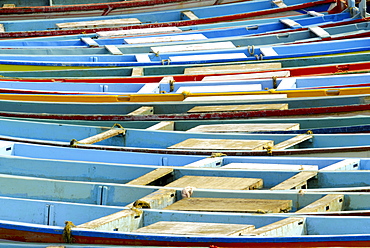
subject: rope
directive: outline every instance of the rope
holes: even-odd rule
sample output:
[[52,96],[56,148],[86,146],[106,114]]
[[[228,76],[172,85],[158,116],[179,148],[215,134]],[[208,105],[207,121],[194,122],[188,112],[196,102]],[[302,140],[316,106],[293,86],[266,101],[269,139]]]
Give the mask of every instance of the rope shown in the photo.
[[74,239],[72,235],[72,227],[76,227],[75,226],[71,221],[65,221],[65,225],[62,236],[65,243],[73,243]]
[[272,149],[274,149],[270,146],[265,146],[262,148],[266,150],[268,155],[272,155]]
[[217,157],[228,156],[226,154],[220,153],[212,153],[210,157],[213,158]]

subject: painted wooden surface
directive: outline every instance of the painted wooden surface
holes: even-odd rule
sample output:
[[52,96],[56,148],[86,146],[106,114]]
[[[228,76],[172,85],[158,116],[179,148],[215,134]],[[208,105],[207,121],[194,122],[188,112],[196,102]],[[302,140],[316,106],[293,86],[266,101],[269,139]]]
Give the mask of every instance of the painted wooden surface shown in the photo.
[[299,128],[299,124],[297,123],[280,123],[268,124],[264,124],[258,123],[260,124],[230,124],[208,125],[200,125],[190,129],[186,131],[189,132],[209,132],[213,133],[234,132],[248,132],[259,131],[270,130],[268,131],[277,130],[298,130]]

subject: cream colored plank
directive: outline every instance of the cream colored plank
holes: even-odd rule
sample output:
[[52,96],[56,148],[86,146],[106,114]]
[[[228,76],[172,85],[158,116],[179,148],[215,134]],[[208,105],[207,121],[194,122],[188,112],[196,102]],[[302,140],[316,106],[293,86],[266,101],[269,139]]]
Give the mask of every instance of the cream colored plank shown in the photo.
[[96,41],[89,37],[82,37],[80,40],[84,43],[90,47],[99,47],[99,45]]
[[167,148],[170,149],[178,149],[201,150],[263,150],[267,146],[271,146],[274,142],[270,140],[240,140],[218,139],[188,139],[184,141]]
[[321,212],[340,211],[343,209],[344,197],[344,195],[340,194],[339,194],[329,194],[331,195],[327,195],[312,203],[297,211],[295,212],[298,213]]
[[130,38],[124,39],[125,42],[129,44],[139,44],[148,43],[167,42],[181,41],[198,40],[204,40],[208,38],[202,34],[189,34],[187,35],[180,35],[168,36],[164,36],[140,38]]
[[163,209],[169,210],[192,211],[224,212],[232,212],[255,213],[277,213],[288,212],[291,208],[292,204],[292,200],[280,200],[258,199],[248,199],[226,198],[199,198],[192,197],[188,198],[184,198]]
[[332,36],[326,31],[322,28],[318,26],[314,26],[312,27],[308,27],[310,31],[321,38],[328,38]]
[[185,68],[184,73],[185,74],[187,75],[192,74],[203,74],[224,73],[229,73],[244,72],[255,71],[273,69],[278,69],[282,68],[281,63],[262,63],[258,64],[243,64],[227,65],[217,66],[199,67],[195,67]]
[[146,174],[131,181],[125,184],[134,185],[149,185],[156,181],[173,173],[173,168],[158,168]]
[[225,165],[220,168],[225,169],[233,169],[254,170],[280,170],[299,171],[303,171],[308,170],[315,171],[319,170],[317,165],[304,165],[284,164],[280,164],[250,163],[231,163]]
[[188,92],[193,93],[208,93],[210,92],[212,93],[237,92],[262,91],[262,85],[260,84],[247,84],[241,85],[243,84],[234,85],[230,84],[232,85],[222,85],[202,86],[187,86],[179,87],[176,91],[176,93]]
[[186,235],[209,236],[237,236],[245,234],[250,232],[255,229],[253,225],[233,224],[206,223],[188,222],[170,222],[160,221],[148,226],[139,229],[134,232],[141,233],[150,233],[172,235]]
[[296,79],[294,78],[283,78],[278,85],[279,86],[275,89],[292,89],[297,88],[296,83]]
[[220,81],[237,80],[241,80],[258,79],[263,78],[282,77],[289,77],[290,75],[290,71],[278,71],[274,72],[267,72],[259,73],[239,74],[232,75],[212,76],[207,76],[202,79],[202,81]]
[[1,7],[6,8],[14,8],[17,6],[14,4],[3,4],[3,6]]
[[128,18],[124,19],[111,19],[105,20],[89,21],[79,22],[61,23],[57,23],[56,26],[61,29],[66,28],[83,28],[94,27],[113,26],[122,25],[137,24],[141,24],[141,22],[136,18]]
[[143,94],[154,93],[159,94],[159,83],[147,83],[143,85],[137,92],[137,94]]
[[304,134],[300,134],[292,138],[277,144],[273,147],[273,149],[278,150],[286,149],[293,146],[303,142],[312,138],[313,138],[313,135]]
[[144,197],[143,197],[128,205],[125,207],[134,208],[144,208],[161,209],[171,205],[172,204],[176,201],[176,190],[168,189],[160,189]]
[[280,190],[299,189],[307,189],[307,181],[317,175],[317,171],[302,171],[290,178],[275,186],[270,189],[273,190]]
[[271,47],[261,47],[260,49],[261,53],[265,56],[276,56],[279,54]]
[[5,32],[5,28],[3,24],[0,24],[0,32]]
[[97,32],[96,34],[100,37],[108,37],[119,36],[138,35],[148,34],[161,33],[181,32],[183,31],[177,27],[159,27],[158,28],[154,28],[134,29],[125,30],[109,31],[105,31]]
[[301,25],[295,21],[290,19],[280,19],[279,21],[284,24],[292,28],[301,27]]
[[254,230],[254,231],[248,233],[249,235],[258,236],[278,236],[282,237],[289,236],[300,236],[305,234],[305,218],[301,217],[290,217],[273,223]]
[[204,54],[194,55],[174,56],[169,56],[170,61],[176,62],[191,61],[213,60],[228,59],[244,59],[248,57],[243,53],[226,53],[224,54]]
[[270,94],[268,95],[241,95],[221,96],[214,96],[196,97],[188,96],[182,101],[200,101],[202,102],[207,101],[211,102],[224,101],[231,101],[248,100],[252,100],[271,99],[282,99],[287,98],[287,94]]
[[249,124],[222,124],[204,125],[200,125],[190,129],[186,132],[197,132],[218,133],[241,133],[250,132],[267,131],[271,131],[294,130],[299,130],[299,123],[251,123]]
[[132,70],[131,76],[143,76],[144,72],[144,68],[140,67],[134,67]]
[[155,47],[151,47],[151,52],[156,53],[166,53],[172,52],[193,51],[206,50],[225,49],[229,49],[236,48],[234,44],[230,41],[225,42],[204,43],[186,45],[164,46]]
[[319,170],[321,171],[340,170],[358,170],[359,168],[360,163],[360,159],[353,159],[349,158],[338,162],[325,167]]
[[136,54],[135,57],[138,63],[139,62],[143,63],[147,63],[151,62],[151,60],[147,54]]
[[197,20],[199,19],[192,11],[188,10],[180,12],[185,16],[191,20]]
[[105,48],[113,55],[123,55],[123,54],[119,49],[117,46],[113,45],[105,45]]
[[115,129],[111,129],[99,134],[86,138],[77,142],[77,143],[84,144],[93,144],[106,139],[122,134],[123,135],[125,134],[125,130],[123,129],[113,128]]
[[143,106],[134,111],[126,115],[146,115],[153,114],[154,112],[154,108],[150,106]]
[[316,16],[314,17],[319,16],[324,16],[324,14],[316,12],[317,11],[307,11],[307,15],[308,14],[312,16]]
[[162,121],[150,127],[146,128],[146,130],[162,130],[173,131],[174,129],[174,125],[176,124],[172,121]]
[[272,2],[277,6],[280,8],[283,8],[288,6],[282,1],[284,0],[273,0]]
[[240,190],[250,190],[259,189],[263,187],[263,180],[259,178],[247,178],[225,177],[198,176],[184,176],[166,185],[165,187],[171,187],[184,188],[188,186],[204,189],[219,189]]
[[222,112],[243,111],[248,111],[269,110],[283,110],[288,109],[288,104],[282,103],[284,104],[260,104],[240,105],[227,105],[207,106],[198,106],[194,107],[188,111],[186,112],[191,113],[214,112]]

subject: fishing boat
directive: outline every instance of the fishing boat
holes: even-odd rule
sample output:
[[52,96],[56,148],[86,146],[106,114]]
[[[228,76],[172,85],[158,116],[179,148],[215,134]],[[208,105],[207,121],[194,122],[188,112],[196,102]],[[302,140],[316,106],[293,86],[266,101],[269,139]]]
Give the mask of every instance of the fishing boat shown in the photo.
[[[64,39],[43,39],[43,40],[32,38],[12,40],[0,40],[0,47],[6,49],[1,49],[0,54],[16,53],[23,54],[35,54],[58,55],[58,51],[66,51],[65,56],[70,51],[75,51],[75,54],[112,54],[107,48],[116,47],[122,54],[145,53],[154,52],[149,48],[154,46],[175,45],[187,45],[230,41],[230,45],[224,47],[215,43],[213,49],[220,48],[241,47],[245,47],[253,45],[264,45],[303,41],[313,41],[341,39],[368,36],[368,24],[365,19],[357,18],[352,18],[349,12],[343,12],[343,13],[294,19],[285,18],[258,25],[238,25],[237,27],[208,29],[202,30],[182,31],[190,27],[170,28],[172,27],[134,30],[130,30],[99,32],[94,36],[77,38]],[[257,34],[264,36],[262,37],[248,37]],[[163,32],[159,35],[154,35],[155,32]],[[134,34],[139,31],[143,32],[144,34]],[[265,34],[273,32],[272,36]],[[78,48],[88,48],[90,49],[75,49]],[[288,35],[286,31],[291,31]],[[150,33],[145,36],[145,32]],[[325,37],[321,34],[326,33]]]
[[258,16],[264,16],[278,13],[282,15],[288,11],[299,11],[304,8],[307,11],[328,11],[328,9],[335,0],[308,1],[304,2],[300,1],[290,0],[285,1],[281,7],[271,7],[271,2],[264,0],[257,3],[252,1],[248,2],[233,3],[229,4],[185,9],[149,12],[152,14],[143,13],[86,18],[82,17],[78,18],[42,20],[10,21],[2,21],[2,27],[1,38],[30,37],[40,36],[61,35],[75,34],[83,32],[89,33],[101,31],[145,28],[160,27],[181,26],[210,23],[243,19]]
[[225,0],[217,1],[213,0],[209,1],[177,0],[173,0],[157,1],[159,0],[141,1],[135,0],[120,2],[98,0],[100,1],[64,1],[53,0],[47,4],[43,1],[34,1],[30,2],[26,1],[18,1],[15,3],[3,4],[0,10],[0,20],[3,20],[42,19],[93,16],[118,15],[132,13],[138,13],[152,11],[160,11],[184,8],[191,8],[204,6],[215,5],[233,2],[239,2],[242,0]]
[[[9,120],[2,120],[3,127],[10,126],[1,132],[0,139],[7,141],[28,142],[38,144],[79,147],[87,149],[98,149],[169,154],[177,154],[210,155],[215,152],[221,152],[228,155],[253,156],[289,155],[294,156],[324,156],[334,157],[338,155],[352,157],[368,157],[370,148],[367,139],[369,134],[365,133],[347,134],[314,134],[310,133],[304,134],[264,134],[242,133],[211,133],[147,130],[139,129],[126,129],[118,125],[111,128],[103,127],[76,126],[47,123]],[[36,131],[42,129],[42,134]],[[19,133],[20,128],[25,131]]]

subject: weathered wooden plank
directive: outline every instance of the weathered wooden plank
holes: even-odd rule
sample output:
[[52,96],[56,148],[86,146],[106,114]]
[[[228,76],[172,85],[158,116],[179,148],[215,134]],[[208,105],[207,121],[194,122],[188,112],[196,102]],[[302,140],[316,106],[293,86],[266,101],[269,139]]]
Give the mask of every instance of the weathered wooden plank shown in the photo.
[[317,171],[302,171],[290,178],[271,188],[271,190],[279,190],[298,189],[307,189],[307,181],[317,175]]
[[200,125],[190,129],[185,132],[196,132],[217,133],[243,133],[247,132],[270,131],[293,130],[299,130],[299,123],[253,123],[249,124],[224,124],[204,125]]
[[160,189],[142,198],[137,200],[133,203],[130,204],[126,207],[142,208],[146,208],[161,209],[166,207],[172,204],[176,201],[176,190],[170,189]]
[[119,50],[117,46],[113,45],[105,45],[105,48],[113,55],[123,55],[123,53]]
[[300,134],[292,138],[277,144],[272,148],[278,150],[286,149],[293,146],[303,142],[312,138],[313,138],[313,135],[305,134]]
[[359,168],[360,163],[360,159],[354,159],[348,158],[333,164],[325,167],[319,170],[321,171],[340,170],[358,170]]
[[246,178],[224,177],[200,176],[184,176],[166,185],[165,187],[169,187],[184,188],[188,186],[196,188],[209,189],[220,189],[241,190],[252,190],[259,189],[263,187],[263,180],[259,178]]
[[227,49],[236,48],[234,44],[230,41],[226,41],[228,42],[223,42],[205,43],[193,44],[189,45],[161,46],[155,47],[151,47],[151,52],[156,53],[165,53],[174,52],[191,51],[206,50],[223,49]]
[[162,121],[146,129],[147,130],[162,130],[173,131],[174,129],[174,125],[176,124],[172,121]]
[[267,94],[263,95],[240,95],[220,96],[207,96],[201,97],[197,96],[197,97],[188,96],[182,101],[225,101],[225,100],[229,101],[242,100],[252,100],[271,99],[280,99],[287,98],[287,94]]
[[343,209],[344,198],[344,194],[329,194],[310,204],[295,212],[298,213],[321,212],[340,211]]
[[318,170],[318,166],[316,165],[299,165],[285,164],[281,164],[251,163],[231,163],[225,165],[220,168],[225,169],[234,169],[255,170],[281,170],[298,171],[302,171],[309,170],[313,171]]
[[211,93],[219,92],[223,93],[224,92],[240,92],[257,91],[261,91],[262,89],[262,85],[260,84],[246,84],[244,85],[223,85],[203,86],[187,86],[179,87],[176,91],[176,93],[188,92],[195,93],[200,93],[213,92]]
[[210,60],[229,59],[244,59],[248,57],[243,53],[226,53],[224,54],[206,54],[194,55],[174,56],[169,56],[170,61],[176,62],[187,61],[193,61]]
[[284,24],[292,28],[296,28],[301,27],[301,25],[295,21],[287,18],[283,18],[285,19],[280,19],[279,21]]
[[3,6],[1,7],[6,8],[14,8],[17,6],[14,4],[3,4]]
[[274,69],[278,69],[282,68],[281,63],[263,63],[259,64],[247,64],[227,65],[217,66],[199,67],[195,67],[185,68],[184,73],[185,74],[189,75],[190,74],[202,74],[223,73],[243,72],[254,71],[263,70]]
[[167,149],[178,149],[201,150],[257,150],[263,150],[265,146],[271,146],[274,142],[271,140],[245,140],[223,139],[187,139],[187,140],[171,146]]
[[132,69],[131,76],[143,76],[144,70],[144,68],[140,67],[135,67]]
[[199,198],[192,197],[188,198],[184,198],[163,209],[169,210],[192,211],[224,212],[232,212],[255,213],[277,213],[288,212],[291,208],[292,204],[292,200],[281,200],[259,199],[248,199],[226,198]]
[[126,114],[129,115],[146,115],[153,114],[154,112],[154,108],[151,106],[143,106],[139,108],[134,111],[131,111],[133,112]]
[[219,81],[238,80],[258,79],[263,78],[282,77],[289,77],[290,75],[290,71],[277,71],[275,72],[269,72],[257,73],[239,74],[233,75],[213,76],[207,76],[202,79],[202,81]]
[[211,223],[185,222],[176,222],[160,221],[145,227],[140,228],[134,231],[140,233],[153,233],[157,234],[178,235],[186,235],[209,236],[238,236],[243,235],[250,232],[255,229],[253,225],[233,224]]
[[3,24],[0,24],[0,32],[5,32],[5,28]]
[[125,184],[134,185],[150,185],[159,180],[163,178],[172,174],[173,172],[173,168],[169,168],[165,167],[166,168],[159,168],[152,171],[129,182]]
[[164,36],[140,38],[130,38],[124,39],[125,42],[129,44],[137,44],[148,43],[167,42],[181,41],[196,40],[204,40],[208,38],[202,34],[189,34],[187,35],[180,35],[168,36]]
[[66,28],[80,28],[97,27],[112,26],[116,26],[134,24],[141,24],[141,22],[136,18],[128,18],[124,19],[117,19],[101,20],[91,21],[77,22],[61,23],[57,23],[56,26],[61,29]]
[[308,14],[315,17],[318,16],[324,16],[324,14],[316,12],[317,11],[307,11],[307,15]]
[[197,20],[199,19],[192,11],[188,10],[180,12],[185,16],[191,20]]
[[326,31],[322,28],[318,26],[314,26],[312,27],[308,27],[310,31],[321,38],[328,38],[332,36]]
[[287,5],[282,1],[284,0],[274,0],[272,1],[277,7],[282,8],[287,7]]
[[138,35],[148,34],[161,33],[180,32],[182,32],[182,30],[177,27],[156,27],[158,28],[154,28],[134,29],[122,30],[110,31],[106,31],[96,32],[96,34],[100,37],[106,37],[119,36]]
[[247,234],[248,235],[259,236],[278,236],[282,237],[287,236],[299,236],[305,234],[305,218],[303,217],[290,217],[273,223],[254,230]]
[[229,105],[209,106],[196,106],[186,112],[191,113],[198,113],[217,112],[224,112],[245,111],[249,111],[270,110],[281,110],[288,109],[288,104],[284,103],[282,104],[259,104],[239,105]]
[[124,135],[125,134],[125,130],[123,129],[113,128],[102,133],[89,137],[79,141],[77,141],[77,143],[84,144],[93,144],[106,139],[116,136],[120,134]]
[[89,37],[84,37],[80,38],[81,41],[90,47],[99,47],[99,45],[96,41]]

